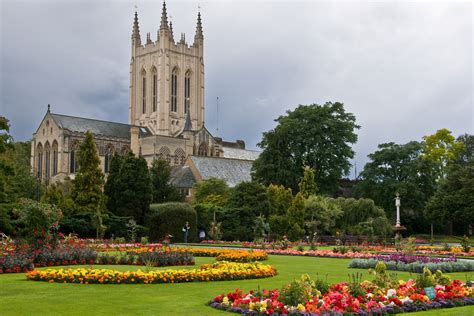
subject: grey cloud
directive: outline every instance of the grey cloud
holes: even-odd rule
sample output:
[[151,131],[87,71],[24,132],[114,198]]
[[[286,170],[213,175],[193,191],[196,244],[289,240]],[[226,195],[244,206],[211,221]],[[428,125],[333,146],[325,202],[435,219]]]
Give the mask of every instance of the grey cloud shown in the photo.
[[[366,155],[376,149],[378,143],[393,141],[403,143],[434,132],[444,126],[456,134],[473,133],[472,66],[472,3],[466,2],[317,2],[271,2],[211,1],[201,2],[205,40],[206,86],[206,124],[213,133],[217,125],[216,97],[220,96],[219,123],[220,135],[227,139],[244,138],[251,149],[261,140],[261,133],[274,127],[274,119],[300,104],[341,101],[355,114],[360,125],[359,142],[354,146],[359,171],[367,159]],[[131,25],[135,2],[82,1],[8,1],[2,1],[0,112],[11,119],[13,135],[17,139],[28,139],[45,113],[47,103],[51,103],[55,112],[116,121],[127,121]],[[198,2],[168,2],[168,12],[172,17],[176,39],[184,31],[188,42],[193,42]],[[148,31],[155,40],[160,18],[161,1],[137,2],[142,39]]]

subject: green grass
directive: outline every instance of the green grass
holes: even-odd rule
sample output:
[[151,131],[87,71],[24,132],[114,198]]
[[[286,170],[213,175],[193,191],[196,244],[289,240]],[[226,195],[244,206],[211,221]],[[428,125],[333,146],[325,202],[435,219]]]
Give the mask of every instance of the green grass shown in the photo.
[[[365,270],[347,269],[349,259],[337,259],[283,256],[271,256],[267,263],[272,264],[280,273],[275,277],[266,279],[199,283],[164,284],[148,285],[98,285],[64,284],[27,281],[23,273],[0,275],[0,315],[158,315],[235,315],[210,308],[205,305],[207,301],[219,294],[228,292],[238,288],[245,290],[260,288],[278,288],[305,273],[309,273],[313,278],[317,275],[327,278],[329,282],[348,281],[348,273],[359,271],[363,273],[365,278],[371,278]],[[434,315],[474,315],[474,306],[421,313],[423,316]],[[130,266],[93,266],[97,268],[108,268],[120,270],[135,270],[144,267]],[[196,258],[196,265],[213,262],[214,258]],[[452,277],[465,279],[465,273],[453,273]],[[398,278],[408,278],[411,274],[404,272],[399,272]],[[408,315],[420,315],[418,312]],[[194,267],[178,267],[183,269]]]

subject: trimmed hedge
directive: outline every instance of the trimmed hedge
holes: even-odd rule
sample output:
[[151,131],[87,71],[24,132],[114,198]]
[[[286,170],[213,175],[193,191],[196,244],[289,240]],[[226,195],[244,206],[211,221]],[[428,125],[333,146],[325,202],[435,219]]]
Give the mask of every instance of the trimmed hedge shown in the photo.
[[184,233],[182,230],[187,220],[189,222],[190,228],[188,236],[188,242],[193,242],[197,241],[197,215],[195,210],[187,203],[171,202],[170,203],[154,204],[150,205],[150,211],[145,220],[145,225],[149,230],[149,236],[151,241],[161,241],[168,234],[173,235],[172,242],[184,242]]

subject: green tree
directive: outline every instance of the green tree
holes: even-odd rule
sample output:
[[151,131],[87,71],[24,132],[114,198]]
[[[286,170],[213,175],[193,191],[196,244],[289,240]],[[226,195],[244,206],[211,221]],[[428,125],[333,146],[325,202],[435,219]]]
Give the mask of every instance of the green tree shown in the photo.
[[437,173],[439,177],[445,177],[446,175],[448,165],[456,160],[461,152],[464,150],[464,143],[461,141],[457,141],[448,129],[444,128],[438,130],[435,134],[422,137],[424,141],[423,150],[423,158],[434,163],[435,164]]
[[286,234],[291,241],[295,241],[300,239],[304,236],[305,232],[304,226],[305,216],[305,202],[306,200],[303,193],[299,192],[293,199],[292,203],[287,212],[287,222],[288,220],[287,232]]
[[92,225],[96,230],[96,237],[102,236],[106,229],[102,223],[102,219],[105,214],[105,196],[103,192],[104,180],[104,175],[100,167],[100,161],[96,146],[92,133],[87,131],[84,140],[80,145],[78,153],[78,164],[79,168],[73,181],[72,197],[78,214],[83,214],[89,216]]
[[293,200],[293,196],[292,192],[290,188],[286,188],[281,185],[276,185],[270,184],[267,189],[267,195],[270,205],[270,215],[285,215],[291,204]]
[[304,167],[308,166],[315,170],[315,178],[321,193],[333,193],[337,188],[337,181],[344,175],[348,174],[351,165],[350,161],[354,156],[354,152],[351,147],[357,140],[357,136],[354,131],[360,127],[355,122],[355,116],[345,111],[343,104],[338,102],[334,103],[329,102],[321,106],[316,104],[298,106],[294,111],[288,111],[287,115],[281,116],[275,120],[278,124],[274,129],[264,133],[262,141],[258,144],[263,150],[258,159],[253,164],[253,178],[265,184],[281,184],[292,189],[294,193],[298,191],[298,181],[303,175]]
[[245,240],[249,241],[254,239],[253,227],[255,218],[260,215],[266,216],[267,218],[270,206],[266,193],[266,188],[262,185],[256,182],[242,182],[232,189],[227,203],[223,213],[219,217],[219,219],[222,223],[222,228],[223,238],[226,240]]
[[378,150],[368,155],[370,160],[365,166],[360,175],[360,181],[355,187],[355,195],[359,197],[369,198],[375,201],[375,204],[382,207],[390,221],[395,224],[395,214],[396,210],[394,200],[395,193],[399,192],[402,199],[401,215],[402,225],[407,227],[408,233],[419,232],[426,232],[429,228],[429,224],[424,215],[424,205],[433,194],[436,188],[436,177],[434,173],[434,167],[432,162],[421,157],[423,147],[421,143],[413,141],[406,144],[387,143],[378,145]]
[[209,178],[197,183],[193,187],[193,204],[209,202],[215,201],[214,202],[215,205],[222,206],[226,203],[229,196],[230,191],[228,185],[224,180],[216,178]]
[[452,224],[455,233],[460,234],[468,233],[474,224],[473,220],[474,216],[474,136],[465,134],[457,139],[464,143],[464,149],[460,152],[456,161],[449,164],[447,168],[446,177],[440,180],[440,184],[436,192],[427,203],[426,208],[426,213],[429,219],[435,223]]
[[160,203],[176,201],[183,201],[184,197],[175,187],[170,184],[171,167],[167,161],[163,159],[155,159],[152,164],[150,171],[150,177],[152,189],[152,199],[153,203]]
[[299,185],[298,183],[299,188],[299,192],[302,193],[305,198],[307,198],[312,195],[316,194],[317,190],[317,186],[315,180],[315,170],[310,167],[305,167],[303,176],[300,180]]
[[127,217],[133,217],[139,225],[143,225],[145,217],[149,210],[149,206],[152,198],[152,193],[150,177],[146,161],[143,157],[137,157],[131,152],[125,156],[118,158],[114,156],[111,167],[110,173],[105,187],[105,191],[109,200],[108,207],[109,212],[116,216]]
[[11,201],[7,193],[7,177],[14,175],[14,170],[10,163],[5,159],[5,153],[8,149],[12,149],[11,141],[12,139],[9,133],[10,126],[8,119],[0,115],[0,230],[9,233],[12,229],[10,217],[8,210],[8,205]]
[[336,225],[337,220],[344,214],[341,208],[334,200],[327,197],[313,195],[308,198],[305,202],[305,225],[311,234],[317,233],[322,234],[331,234]]

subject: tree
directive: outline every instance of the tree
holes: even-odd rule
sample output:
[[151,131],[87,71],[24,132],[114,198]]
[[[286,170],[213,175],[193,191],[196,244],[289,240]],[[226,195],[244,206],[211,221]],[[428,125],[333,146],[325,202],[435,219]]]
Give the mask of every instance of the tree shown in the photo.
[[183,201],[184,197],[175,187],[170,184],[171,167],[167,161],[163,159],[154,159],[152,165],[150,169],[150,177],[152,189],[152,203],[161,203],[175,201]]
[[396,210],[394,201],[395,193],[399,192],[402,199],[401,217],[403,225],[407,227],[409,233],[427,231],[429,226],[423,212],[425,204],[435,191],[436,185],[436,177],[433,171],[433,162],[421,158],[422,150],[423,147],[421,143],[413,141],[406,144],[387,143],[378,145],[378,150],[368,155],[370,161],[365,165],[363,170],[360,175],[360,181],[355,187],[355,194],[359,197],[369,198],[375,201],[375,204],[382,207],[390,221],[394,224]]
[[454,228],[456,234],[460,234],[469,233],[469,229],[472,229],[474,214],[474,136],[466,134],[458,137],[457,141],[462,142],[464,148],[458,155],[456,160],[452,162],[448,165],[445,179],[441,179],[438,189],[428,202],[426,206],[426,214],[431,221],[435,223],[451,223]]
[[287,111],[287,114],[276,119],[277,125],[273,130],[263,133],[262,141],[257,145],[263,149],[258,159],[253,164],[253,178],[265,184],[281,184],[292,189],[294,192],[298,192],[298,181],[303,175],[304,167],[308,166],[315,170],[315,178],[322,193],[333,193],[337,188],[337,181],[344,175],[348,174],[351,165],[350,161],[354,156],[354,152],[351,147],[357,140],[357,136],[354,131],[360,127],[355,122],[355,116],[345,111],[343,104],[338,102],[334,103],[329,102],[321,106],[316,104],[298,106],[294,111]]
[[102,217],[105,216],[105,196],[103,192],[104,180],[104,175],[100,167],[100,161],[96,146],[92,133],[86,132],[84,141],[80,145],[78,153],[78,163],[79,169],[73,181],[72,197],[78,214],[84,214],[89,216],[92,225],[96,230],[96,234],[97,238],[105,233],[105,228],[102,224]]
[[333,229],[336,225],[336,221],[343,215],[343,212],[338,204],[334,202],[334,200],[326,197],[313,195],[308,198],[305,202],[305,225],[308,229],[311,234],[318,233],[320,234],[327,233],[331,234]]
[[224,180],[216,178],[209,178],[197,183],[193,187],[193,204],[208,202],[213,201],[215,205],[222,206],[226,203],[229,196],[230,191],[228,185]]
[[292,192],[290,188],[286,188],[281,185],[276,185],[270,184],[267,189],[267,195],[270,205],[270,215],[284,215],[287,211],[291,205],[293,198]]
[[247,240],[249,241],[254,239],[253,227],[255,218],[260,215],[267,217],[269,210],[269,202],[266,193],[266,188],[262,185],[256,182],[242,182],[232,189],[227,203],[225,208],[219,219],[222,223],[222,230],[223,238],[227,240]]
[[305,212],[305,202],[306,200],[303,193],[299,192],[293,199],[292,203],[290,207],[287,212],[287,218],[288,224],[286,233],[288,237],[291,241],[295,241],[300,239],[304,236],[305,232],[304,228]]
[[146,161],[143,157],[137,157],[131,152],[125,156],[119,158],[116,156],[112,159],[110,173],[105,187],[105,191],[110,202],[107,204],[109,212],[116,216],[127,217],[133,217],[136,222],[140,225],[144,225],[144,219],[149,210],[149,206],[152,198],[152,193],[150,177]]
[[303,176],[300,180],[299,185],[298,183],[299,188],[299,192],[302,193],[305,198],[307,198],[312,195],[316,194],[317,190],[317,186],[315,180],[315,174],[314,169],[313,169],[309,167],[305,167]]
[[424,141],[423,150],[423,158],[434,163],[437,168],[436,170],[439,177],[445,177],[446,175],[448,165],[456,160],[461,152],[463,151],[465,144],[461,141],[457,141],[448,129],[444,128],[438,130],[435,134],[422,137]]

